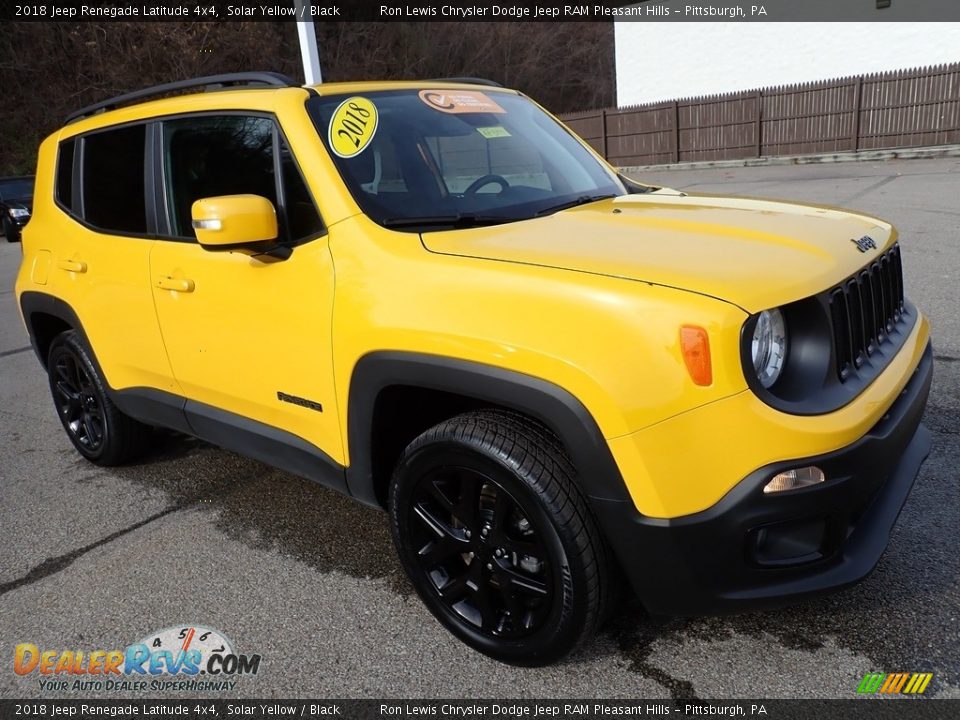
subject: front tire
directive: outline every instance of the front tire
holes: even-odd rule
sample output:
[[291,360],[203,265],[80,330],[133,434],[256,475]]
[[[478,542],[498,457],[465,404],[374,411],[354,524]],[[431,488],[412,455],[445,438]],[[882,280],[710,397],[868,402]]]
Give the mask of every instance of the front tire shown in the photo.
[[126,463],[143,453],[149,444],[151,428],[122,413],[111,401],[106,390],[107,386],[85,345],[75,331],[67,331],[57,336],[50,345],[47,365],[49,384],[59,418],[71,442],[84,458],[98,465],[111,466]]
[[466,413],[437,425],[416,438],[403,453],[393,475],[390,491],[391,530],[402,563],[421,599],[443,625],[466,644],[502,662],[532,666],[545,665],[564,657],[593,635],[601,621],[608,598],[608,569],[604,545],[588,506],[573,481],[574,469],[555,435],[520,415],[499,411]]

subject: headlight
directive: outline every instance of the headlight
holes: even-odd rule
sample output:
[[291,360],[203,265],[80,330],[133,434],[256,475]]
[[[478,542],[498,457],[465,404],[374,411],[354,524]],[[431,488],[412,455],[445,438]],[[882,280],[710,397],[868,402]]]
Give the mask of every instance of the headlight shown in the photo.
[[30,215],[30,211],[25,209],[19,208],[10,208],[8,212],[11,218],[15,219],[29,217]]
[[752,341],[752,357],[754,369],[757,377],[764,388],[770,388],[776,381],[782,372],[787,351],[787,333],[783,313],[778,309],[760,312],[754,331]]

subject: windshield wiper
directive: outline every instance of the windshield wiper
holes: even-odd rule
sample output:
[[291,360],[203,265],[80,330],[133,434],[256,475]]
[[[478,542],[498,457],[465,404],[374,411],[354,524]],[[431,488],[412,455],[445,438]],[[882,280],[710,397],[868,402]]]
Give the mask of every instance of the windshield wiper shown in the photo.
[[564,210],[605,199],[616,197],[614,193],[605,193],[607,194],[585,195],[580,196],[573,200],[543,209],[537,212],[535,217],[539,217],[555,213]]
[[381,221],[382,226],[399,228],[408,227],[423,227],[446,226],[457,228],[477,227],[512,222],[518,219],[501,216],[492,216],[467,213],[459,213],[443,216],[404,217],[388,218]]

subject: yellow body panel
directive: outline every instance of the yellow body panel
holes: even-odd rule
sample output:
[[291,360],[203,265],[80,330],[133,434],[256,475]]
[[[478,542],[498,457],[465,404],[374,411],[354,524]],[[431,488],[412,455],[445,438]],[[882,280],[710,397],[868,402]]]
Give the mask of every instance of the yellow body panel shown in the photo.
[[[647,425],[678,412],[735,393],[746,387],[740,366],[737,338],[746,313],[730,305],[694,294],[584,273],[573,282],[566,271],[425,253],[417,235],[386,231],[360,215],[331,229],[331,247],[336,263],[338,293],[334,316],[334,348],[340,406],[345,408],[350,378],[355,362],[373,350],[403,350],[480,362],[544,379],[569,391],[590,409],[603,434],[612,437]],[[714,384],[698,388],[684,371],[679,349],[679,326],[694,319],[711,333],[714,350]]]
[[[209,251],[194,243],[108,236],[89,230],[56,207],[48,192],[37,192],[33,221],[23,231],[24,258],[16,291],[41,290],[64,300],[76,310],[112,388],[153,387],[243,415],[304,438],[344,465],[350,464],[346,417],[352,372],[360,359],[374,351],[399,350],[473,361],[533,376],[566,389],[586,406],[607,439],[638,511],[655,517],[673,517],[708,508],[749,472],[772,461],[830,451],[861,437],[892,403],[918,361],[929,331],[921,319],[904,349],[863,394],[841,410],[816,417],[790,416],[763,404],[747,387],[740,360],[740,333],[748,314],[824,291],[868,261],[849,241],[869,232],[882,250],[897,239],[893,228],[881,221],[838,210],[742,199],[653,195],[620,198],[509,225],[419,235],[383,229],[364,215],[348,191],[304,107],[307,90],[292,88],[196,94],[144,103],[77,121],[45,141],[40,153],[36,187],[51,189],[58,140],[107,125],[186,113],[236,109],[271,113],[277,118],[317,203],[329,234],[299,246],[285,262],[254,258],[249,251]],[[700,388],[688,376],[680,351],[679,328],[685,324],[706,328],[712,353],[713,384]],[[422,83],[344,83],[316,87],[321,94],[356,94],[396,88],[422,88]],[[277,390],[323,403],[323,413],[277,400]],[[85,273],[62,268],[72,263],[85,263]]]

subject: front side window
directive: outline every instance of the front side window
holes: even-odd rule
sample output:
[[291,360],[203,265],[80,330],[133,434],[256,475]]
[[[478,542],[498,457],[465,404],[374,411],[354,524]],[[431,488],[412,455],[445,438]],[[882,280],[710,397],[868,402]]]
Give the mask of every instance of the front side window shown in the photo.
[[199,117],[171,120],[164,123],[164,177],[173,235],[183,238],[195,238],[191,222],[191,210],[194,202],[203,198],[239,194],[254,194],[267,198],[277,207],[277,197],[273,155],[273,123],[268,117],[230,116]]
[[531,218],[577,202],[626,193],[618,178],[551,117],[523,96],[485,88],[473,90],[399,90],[314,98],[307,102],[315,124],[352,195],[367,215],[384,226],[424,230],[434,226],[504,222]]
[[240,194],[255,194],[270,200],[276,209],[282,238],[294,241],[306,240],[323,232],[323,227],[318,213],[295,160],[284,139],[276,134],[273,119],[257,116],[225,115],[221,116],[201,116],[165,121],[163,128],[163,156],[165,191],[173,236],[195,239],[192,223],[192,204],[202,198]]
[[147,233],[144,169],[145,137],[146,130],[144,125],[134,125],[96,133],[83,137],[83,219],[98,229],[110,232],[141,234]]

